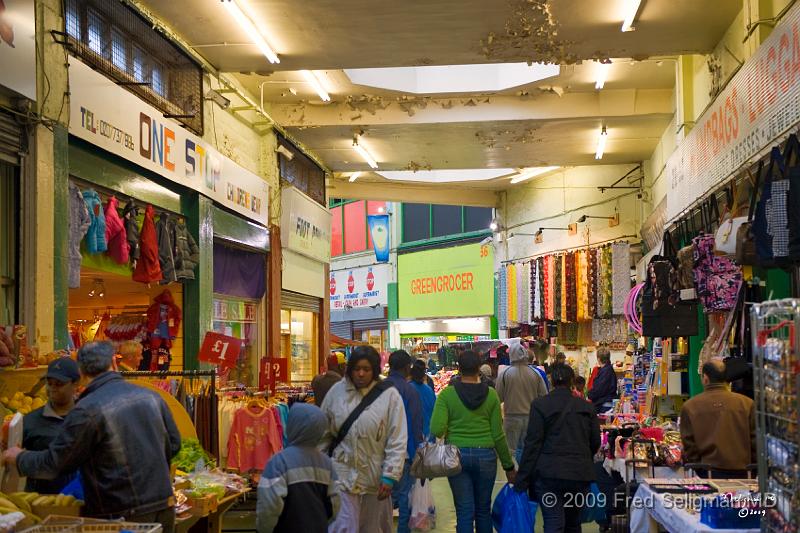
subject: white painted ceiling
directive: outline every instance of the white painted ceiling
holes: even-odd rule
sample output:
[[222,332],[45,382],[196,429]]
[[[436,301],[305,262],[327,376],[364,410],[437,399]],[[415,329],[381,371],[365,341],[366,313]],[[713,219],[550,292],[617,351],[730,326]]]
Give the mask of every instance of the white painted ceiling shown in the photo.
[[[505,168],[633,163],[649,158],[674,114],[675,56],[685,53],[707,53],[716,45],[742,8],[739,0],[644,0],[633,32],[620,32],[626,0],[427,0],[421,3],[380,0],[246,0],[254,21],[282,61],[271,65],[216,0],[143,0],[143,5],[164,21],[219,70],[233,73],[274,118],[345,182],[349,172],[364,171],[359,182],[383,182],[352,149],[353,134],[362,134],[361,142],[379,162],[379,170]],[[353,84],[343,69],[440,65],[461,65],[524,61],[556,62],[562,66],[559,76],[495,92],[418,95]],[[299,70],[314,70],[333,101],[324,105]],[[594,90],[597,59],[612,59],[604,89]],[[594,158],[597,135],[604,124],[609,134],[605,157],[598,163]],[[508,178],[498,178],[486,184],[487,190],[508,187]]]

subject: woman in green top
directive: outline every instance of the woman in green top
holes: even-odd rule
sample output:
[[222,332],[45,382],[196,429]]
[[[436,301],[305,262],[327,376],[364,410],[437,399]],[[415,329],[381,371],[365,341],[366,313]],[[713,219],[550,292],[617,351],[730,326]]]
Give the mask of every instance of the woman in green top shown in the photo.
[[458,447],[461,453],[462,472],[457,475],[448,478],[453,495],[457,518],[456,533],[491,533],[491,499],[496,477],[498,454],[509,482],[513,483],[516,472],[503,429],[500,404],[496,391],[480,379],[479,370],[481,362],[479,355],[472,351],[464,351],[458,359],[460,375],[451,380],[450,385],[441,392],[436,400],[430,425],[431,433],[437,437],[446,437],[447,442]]

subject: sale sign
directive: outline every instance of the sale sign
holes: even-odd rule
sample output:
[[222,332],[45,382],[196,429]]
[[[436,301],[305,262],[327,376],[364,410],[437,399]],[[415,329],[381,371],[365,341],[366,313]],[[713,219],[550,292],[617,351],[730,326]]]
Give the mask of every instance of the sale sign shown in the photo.
[[233,368],[235,366],[241,350],[243,342],[241,339],[220,334],[216,332],[208,331],[205,336],[198,355],[198,360],[216,365],[223,369]]

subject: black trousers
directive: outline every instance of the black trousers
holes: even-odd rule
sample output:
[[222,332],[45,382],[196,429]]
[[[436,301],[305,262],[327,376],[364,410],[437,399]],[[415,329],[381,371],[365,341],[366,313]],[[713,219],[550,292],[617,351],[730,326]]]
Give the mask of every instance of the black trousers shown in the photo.
[[158,523],[162,525],[163,533],[174,533],[175,529],[175,523],[176,519],[174,506],[160,511],[125,516],[126,521],[138,523]]

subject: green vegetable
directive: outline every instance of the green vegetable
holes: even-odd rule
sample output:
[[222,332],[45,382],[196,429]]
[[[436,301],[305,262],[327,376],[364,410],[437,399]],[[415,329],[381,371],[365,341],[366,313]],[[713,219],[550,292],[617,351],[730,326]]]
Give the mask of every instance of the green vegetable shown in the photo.
[[181,444],[181,448],[177,455],[173,458],[172,463],[177,468],[186,472],[193,472],[199,460],[203,466],[214,464],[212,460],[202,447],[197,439],[184,439]]

